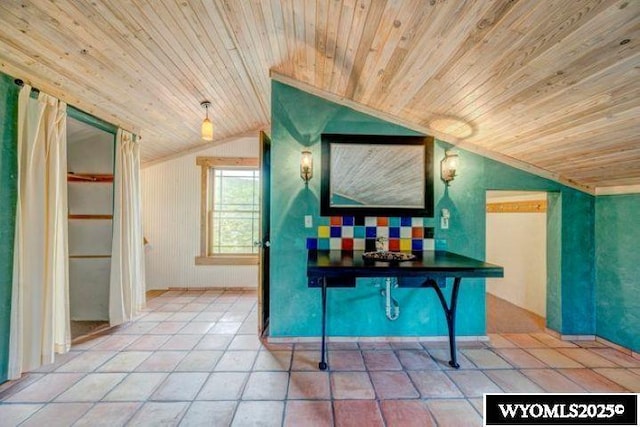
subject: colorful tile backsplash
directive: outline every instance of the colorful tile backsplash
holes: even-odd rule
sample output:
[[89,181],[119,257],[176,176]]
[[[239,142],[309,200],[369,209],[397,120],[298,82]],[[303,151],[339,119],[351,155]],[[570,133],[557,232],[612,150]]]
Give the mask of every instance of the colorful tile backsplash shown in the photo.
[[320,224],[317,228],[317,237],[307,238],[306,249],[333,250],[362,250],[371,251],[376,250],[376,238],[385,237],[385,249],[392,251],[418,251],[434,249],[434,235],[433,218],[397,217],[331,217],[327,218],[320,218]]

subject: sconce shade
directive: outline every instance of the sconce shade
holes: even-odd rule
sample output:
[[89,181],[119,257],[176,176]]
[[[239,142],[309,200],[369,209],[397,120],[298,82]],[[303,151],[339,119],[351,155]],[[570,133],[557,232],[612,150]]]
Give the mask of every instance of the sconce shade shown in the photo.
[[208,117],[208,109],[211,104],[209,101],[202,101],[201,105],[206,111],[206,116],[202,123],[201,130],[201,136],[203,140],[208,141],[213,141],[213,124]]
[[445,150],[445,156],[441,162],[441,179],[448,185],[457,176],[459,165],[459,156],[457,152],[453,150]]
[[312,153],[306,150],[301,152],[300,169],[300,175],[303,180],[307,183],[311,179],[313,175],[313,164]]

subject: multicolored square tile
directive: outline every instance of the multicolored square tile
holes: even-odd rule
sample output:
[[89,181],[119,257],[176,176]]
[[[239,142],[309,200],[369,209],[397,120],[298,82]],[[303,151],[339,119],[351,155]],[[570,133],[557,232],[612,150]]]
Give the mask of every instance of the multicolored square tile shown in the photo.
[[318,250],[328,250],[330,249],[329,238],[319,238],[318,241],[318,247],[317,245]]
[[341,250],[345,251],[349,251],[354,249],[354,239],[352,238],[345,238],[341,239],[342,244],[341,249]]
[[319,226],[318,229],[318,237],[321,238],[326,238],[330,237],[330,227],[328,226]]
[[412,251],[435,250],[433,218],[409,217],[334,217],[322,217],[318,220],[317,237],[308,238],[306,242],[307,249],[328,250],[361,250],[372,251],[376,250],[376,239],[381,237],[385,238],[385,249],[392,251]]
[[306,249],[310,250],[314,250],[318,249],[318,239],[316,238],[307,238],[306,243]]
[[340,238],[330,238],[329,241],[329,249],[332,250],[341,250],[342,248],[342,239]]

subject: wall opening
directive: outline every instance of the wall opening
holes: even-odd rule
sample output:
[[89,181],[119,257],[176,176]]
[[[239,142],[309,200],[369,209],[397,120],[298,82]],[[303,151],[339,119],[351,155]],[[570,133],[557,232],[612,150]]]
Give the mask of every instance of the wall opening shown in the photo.
[[541,332],[545,330],[547,307],[547,194],[543,192],[519,191],[486,191],[486,260],[504,267],[504,279],[487,279],[486,285],[487,325],[487,333],[524,333]]
[[69,257],[69,303],[72,339],[76,339],[107,327],[109,323],[109,293],[111,256],[113,205],[113,180],[115,139],[112,133],[73,117],[68,117],[67,124],[68,201]]

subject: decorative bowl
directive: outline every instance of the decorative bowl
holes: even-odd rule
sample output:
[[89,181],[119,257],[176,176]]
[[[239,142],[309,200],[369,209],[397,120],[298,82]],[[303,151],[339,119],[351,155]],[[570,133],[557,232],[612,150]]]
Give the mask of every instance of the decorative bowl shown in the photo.
[[401,252],[383,251],[374,251],[372,252],[366,252],[362,255],[365,260],[381,261],[388,262],[398,262],[407,261],[415,259],[415,255],[408,253]]

